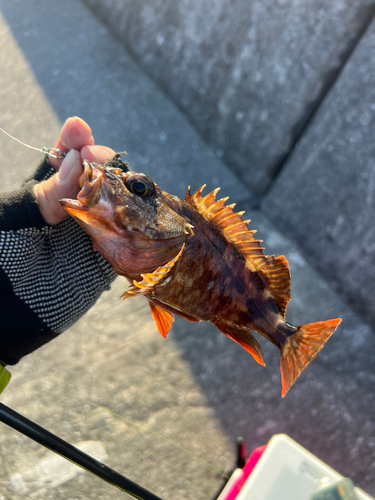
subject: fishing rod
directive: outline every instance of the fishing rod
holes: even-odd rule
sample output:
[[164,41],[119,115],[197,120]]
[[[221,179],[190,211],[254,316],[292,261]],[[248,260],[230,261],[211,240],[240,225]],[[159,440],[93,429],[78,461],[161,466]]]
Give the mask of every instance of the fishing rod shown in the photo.
[[[141,500],[162,500],[161,498],[120,474],[114,470],[55,435],[39,425],[20,414],[4,404],[0,402],[0,421],[23,434],[38,443],[80,467],[119,489],[134,498]],[[0,367],[0,395],[10,381],[11,375],[2,364]]]

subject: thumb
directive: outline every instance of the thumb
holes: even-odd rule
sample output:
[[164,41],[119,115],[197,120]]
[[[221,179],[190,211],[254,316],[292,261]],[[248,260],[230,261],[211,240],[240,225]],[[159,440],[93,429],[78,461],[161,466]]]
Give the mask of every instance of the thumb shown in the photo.
[[45,221],[50,225],[55,225],[64,220],[67,216],[67,212],[59,205],[59,200],[63,198],[76,198],[80,188],[78,182],[79,178],[83,171],[80,154],[77,150],[72,149],[68,153],[63,162],[59,171],[53,176],[47,180],[35,185],[34,192],[40,211]]
[[83,168],[80,154],[77,150],[71,149],[66,156],[56,176],[58,181],[59,187],[63,196],[61,197],[75,197],[79,190],[78,183],[79,178],[83,172]]

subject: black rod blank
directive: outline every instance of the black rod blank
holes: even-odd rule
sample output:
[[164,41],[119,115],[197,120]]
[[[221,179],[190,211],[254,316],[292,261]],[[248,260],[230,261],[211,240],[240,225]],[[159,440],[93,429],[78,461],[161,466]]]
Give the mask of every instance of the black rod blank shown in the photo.
[[4,423],[47,448],[100,478],[137,499],[142,500],[161,500],[160,498],[132,481],[126,478],[112,469],[53,434],[0,402],[0,421]]

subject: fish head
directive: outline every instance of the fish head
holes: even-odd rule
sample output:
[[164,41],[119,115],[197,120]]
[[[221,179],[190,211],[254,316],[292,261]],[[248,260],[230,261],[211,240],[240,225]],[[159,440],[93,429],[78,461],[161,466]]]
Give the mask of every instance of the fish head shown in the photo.
[[159,188],[146,174],[123,170],[119,168],[96,164],[85,160],[83,173],[80,180],[80,190],[76,199],[61,199],[60,204],[81,226],[94,242],[94,246],[119,274],[132,275],[151,271],[168,261],[177,253],[186,239],[193,234],[191,225],[182,217],[163,202],[163,195]]

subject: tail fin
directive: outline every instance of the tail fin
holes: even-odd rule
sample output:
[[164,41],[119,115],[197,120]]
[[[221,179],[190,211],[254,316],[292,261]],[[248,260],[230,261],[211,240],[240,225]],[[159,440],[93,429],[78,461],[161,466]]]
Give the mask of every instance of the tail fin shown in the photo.
[[280,369],[281,371],[282,391],[281,395],[283,398],[297,379],[324,346],[341,322],[341,318],[327,321],[309,324],[298,327],[297,331],[287,339],[286,343],[281,350]]

